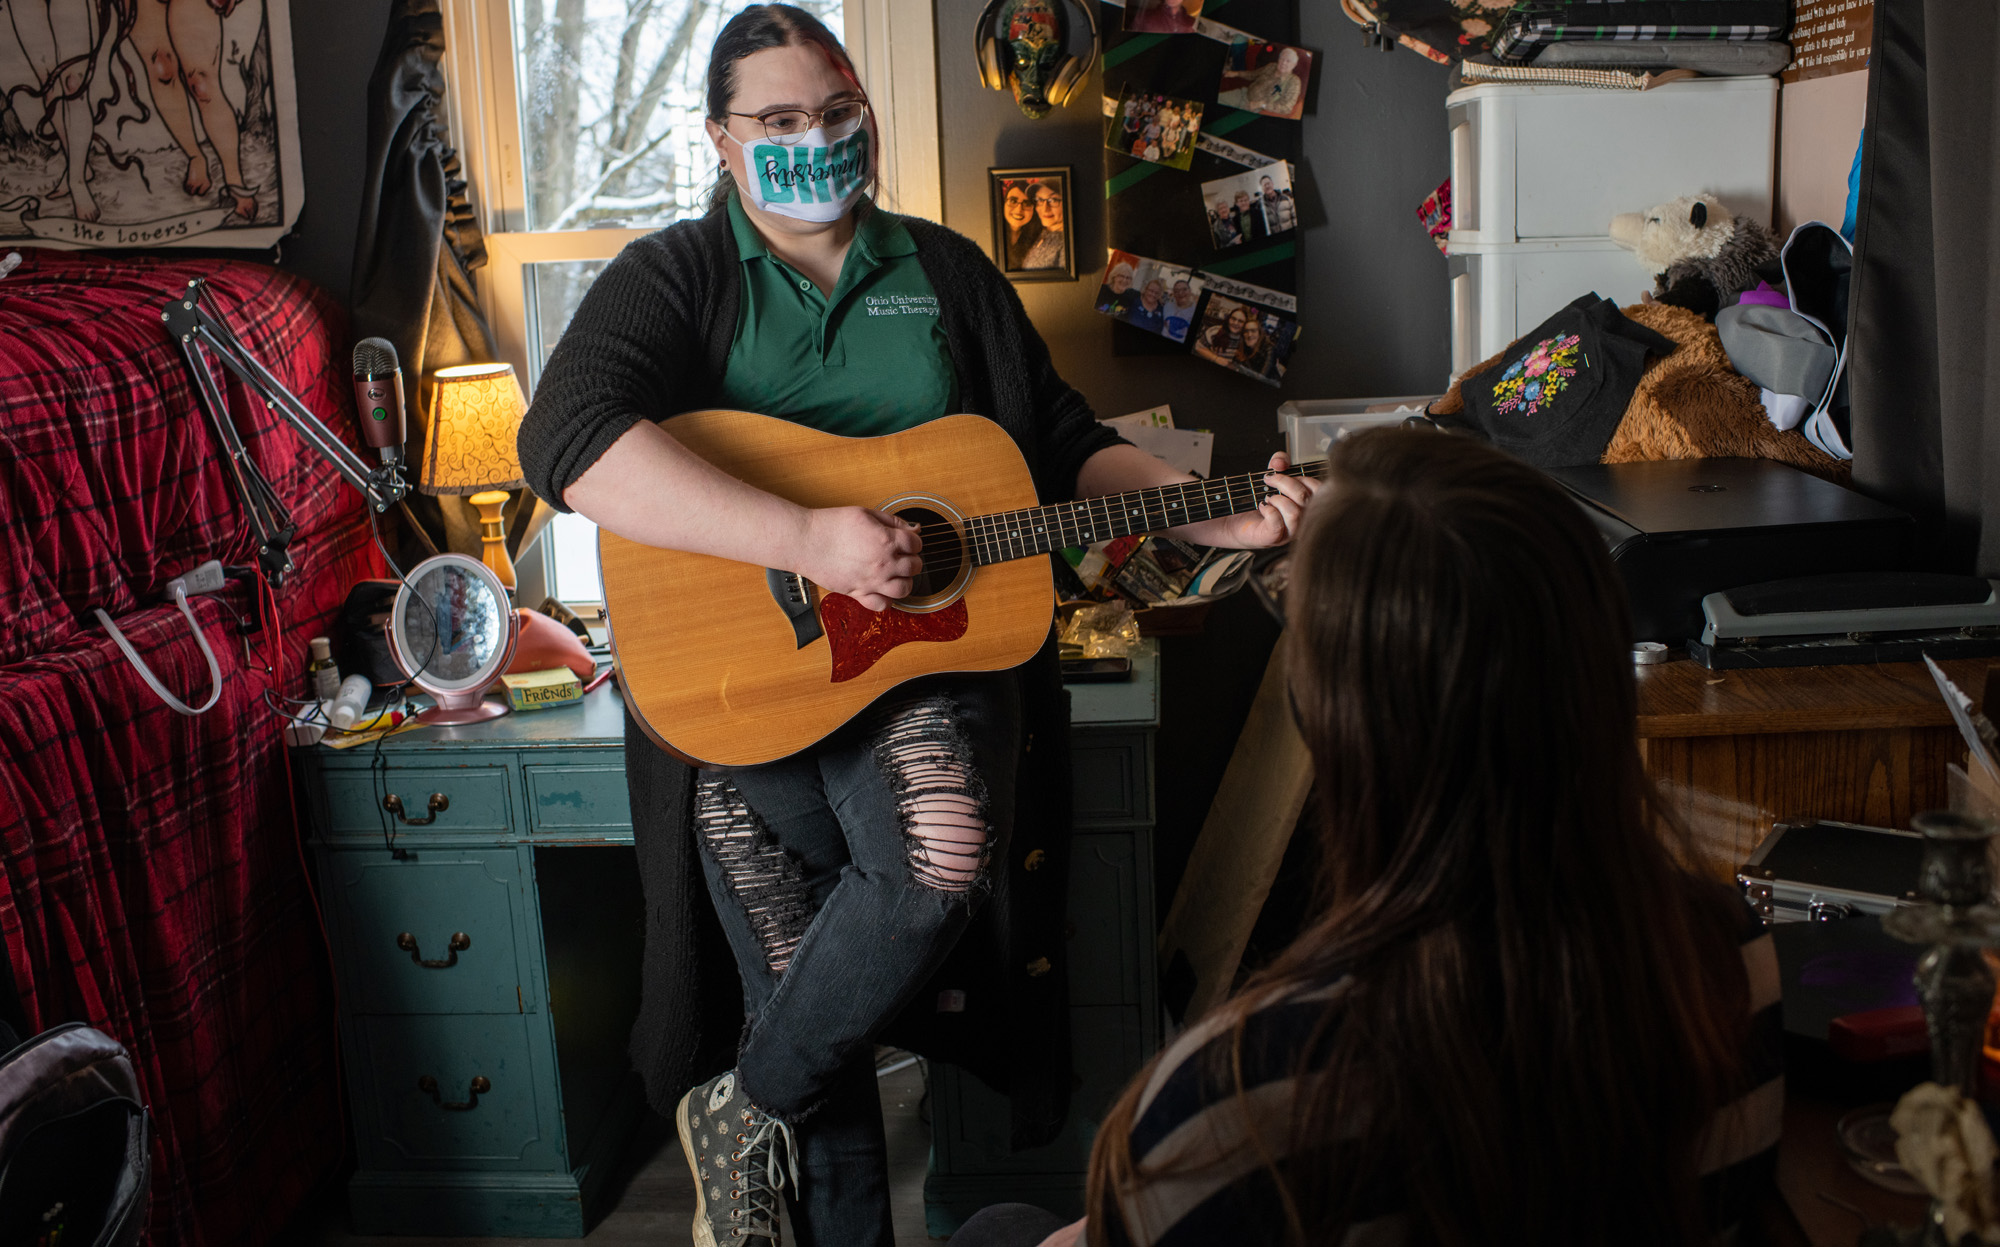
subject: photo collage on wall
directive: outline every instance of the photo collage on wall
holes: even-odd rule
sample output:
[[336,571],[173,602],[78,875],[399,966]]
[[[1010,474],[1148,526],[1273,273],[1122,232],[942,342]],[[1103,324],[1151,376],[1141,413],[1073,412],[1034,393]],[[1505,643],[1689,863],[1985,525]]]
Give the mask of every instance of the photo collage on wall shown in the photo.
[[1313,53],[1288,42],[1296,16],[1288,0],[1186,0],[1128,0],[1120,20],[1105,20],[1103,107],[1108,246],[1094,295],[1094,309],[1125,327],[1112,329],[1114,355],[1185,353],[1265,385],[1280,386],[1290,369],[1300,330],[1296,296],[1298,237],[1307,221],[1320,219],[1298,165],[1301,121],[1312,108]]

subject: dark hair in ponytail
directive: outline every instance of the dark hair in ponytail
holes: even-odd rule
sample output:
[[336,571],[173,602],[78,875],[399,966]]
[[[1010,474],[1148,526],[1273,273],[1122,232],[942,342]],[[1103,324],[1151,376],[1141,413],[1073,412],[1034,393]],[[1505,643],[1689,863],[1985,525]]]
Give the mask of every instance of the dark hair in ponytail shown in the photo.
[[[725,23],[713,46],[706,75],[705,102],[708,119],[726,127],[736,91],[736,62],[767,49],[795,45],[815,47],[825,56],[833,68],[859,91],[863,90],[851,58],[835,35],[813,14],[791,4],[767,3],[748,6]],[[714,212],[725,206],[735,184],[726,170],[720,172],[707,200],[707,211]],[[874,143],[870,143],[868,185],[875,183],[876,155]]]

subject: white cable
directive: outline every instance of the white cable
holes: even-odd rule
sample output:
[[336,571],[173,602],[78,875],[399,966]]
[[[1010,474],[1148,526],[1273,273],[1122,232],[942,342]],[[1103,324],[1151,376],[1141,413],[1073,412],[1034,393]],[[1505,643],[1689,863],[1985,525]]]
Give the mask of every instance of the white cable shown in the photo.
[[198,644],[206,659],[212,682],[211,696],[198,708],[190,708],[166,689],[102,608],[95,608],[94,612],[127,660],[135,667],[146,683],[170,708],[183,715],[197,716],[211,709],[220,698],[222,678],[219,665],[187,601],[186,587],[180,579],[169,583],[175,604],[188,621]]

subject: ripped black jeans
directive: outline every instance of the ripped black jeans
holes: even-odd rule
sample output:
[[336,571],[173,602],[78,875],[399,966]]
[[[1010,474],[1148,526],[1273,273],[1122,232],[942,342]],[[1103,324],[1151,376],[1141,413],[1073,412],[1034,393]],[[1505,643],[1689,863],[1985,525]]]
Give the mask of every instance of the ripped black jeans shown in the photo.
[[709,890],[741,971],[750,1021],[737,1059],[740,1082],[753,1104],[796,1125],[804,1189],[792,1201],[792,1223],[802,1246],[892,1244],[881,1120],[873,1070],[873,1042],[950,953],[1003,853],[1011,823],[1021,727],[1016,676],[1006,673],[933,677],[895,689],[824,744],[793,757],[758,767],[703,771],[697,782],[695,827]]

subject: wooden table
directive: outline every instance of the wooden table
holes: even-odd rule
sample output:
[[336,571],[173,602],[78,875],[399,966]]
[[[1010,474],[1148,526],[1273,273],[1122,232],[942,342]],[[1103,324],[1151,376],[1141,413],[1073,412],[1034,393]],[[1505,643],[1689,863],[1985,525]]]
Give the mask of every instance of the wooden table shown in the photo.
[[[1638,730],[1644,762],[1668,809],[1692,832],[1702,863],[1719,878],[1730,879],[1776,820],[1802,816],[1906,828],[1913,813],[1947,806],[1946,763],[1964,763],[1965,747],[1923,663],[1716,671],[1684,659],[1638,669]],[[1975,699],[1982,696],[1989,659],[1942,663],[1954,682]]]

